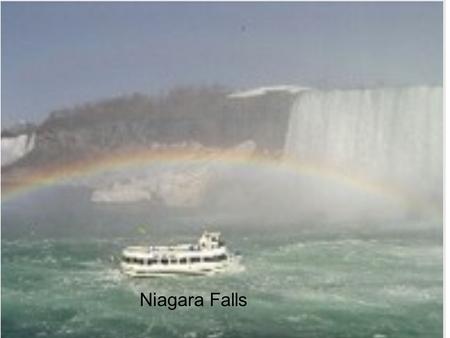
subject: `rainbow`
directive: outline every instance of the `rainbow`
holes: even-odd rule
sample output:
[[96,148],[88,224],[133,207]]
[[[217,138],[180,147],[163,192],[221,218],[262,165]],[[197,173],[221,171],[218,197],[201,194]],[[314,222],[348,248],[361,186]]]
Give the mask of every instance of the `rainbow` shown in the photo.
[[67,182],[71,180],[102,174],[109,171],[148,166],[159,164],[186,164],[209,163],[260,168],[271,168],[279,170],[285,170],[290,173],[307,177],[322,177],[374,194],[411,206],[419,206],[434,209],[439,212],[440,208],[429,204],[410,192],[393,185],[366,179],[350,171],[343,172],[322,163],[304,162],[292,157],[253,152],[239,149],[226,150],[206,149],[189,149],[177,147],[161,149],[142,149],[117,152],[106,155],[93,156],[80,160],[75,160],[67,163],[44,166],[32,171],[28,170],[21,173],[7,173],[6,178],[2,180],[2,200],[9,200],[34,190]]

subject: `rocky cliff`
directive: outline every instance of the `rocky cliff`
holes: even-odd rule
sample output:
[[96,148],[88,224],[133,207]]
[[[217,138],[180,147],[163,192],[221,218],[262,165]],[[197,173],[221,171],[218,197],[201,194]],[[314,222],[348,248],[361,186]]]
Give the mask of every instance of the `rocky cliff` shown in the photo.
[[[35,137],[34,148],[25,156],[5,168],[5,173],[18,168],[68,162],[101,153],[139,147],[149,147],[156,143],[162,144],[197,143],[210,147],[229,148],[250,139],[255,142],[258,148],[274,151],[283,149],[289,117],[290,108],[295,96],[293,90],[267,90],[255,95],[237,95],[221,88],[209,88],[197,89],[186,88],[173,90],[169,94],[158,97],[153,97],[137,94],[82,105],[69,109],[55,111],[40,125],[34,128]],[[9,132],[3,131],[5,135]]]

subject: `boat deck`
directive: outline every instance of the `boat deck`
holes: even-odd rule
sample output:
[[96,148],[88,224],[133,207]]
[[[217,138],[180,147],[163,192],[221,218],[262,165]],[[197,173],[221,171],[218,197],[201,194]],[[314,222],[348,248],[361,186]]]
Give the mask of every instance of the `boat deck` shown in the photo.
[[157,254],[172,253],[176,253],[195,252],[202,251],[198,245],[186,244],[187,245],[181,244],[183,245],[169,246],[134,246],[128,247],[124,250],[131,254],[135,253],[140,254],[159,253]]

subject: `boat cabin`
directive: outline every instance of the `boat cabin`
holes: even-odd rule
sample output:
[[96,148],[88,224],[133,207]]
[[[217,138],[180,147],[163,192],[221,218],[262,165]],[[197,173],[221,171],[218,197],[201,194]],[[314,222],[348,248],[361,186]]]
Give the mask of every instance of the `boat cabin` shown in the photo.
[[210,250],[219,248],[224,246],[225,242],[221,240],[221,234],[218,232],[207,232],[205,231],[200,238],[198,242],[198,243],[200,250]]

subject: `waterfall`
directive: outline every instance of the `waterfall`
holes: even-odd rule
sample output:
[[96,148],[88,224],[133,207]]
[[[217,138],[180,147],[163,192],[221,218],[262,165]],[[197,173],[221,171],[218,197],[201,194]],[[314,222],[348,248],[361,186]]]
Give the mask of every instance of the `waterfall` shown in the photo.
[[399,88],[325,91],[315,90],[299,93],[292,109],[285,144],[285,154],[296,157],[300,161],[317,163],[340,171],[347,174],[359,173],[368,179],[381,180],[387,184],[393,184],[430,198],[442,198],[443,140],[443,124],[442,87],[414,87],[412,88]]
[[15,162],[30,152],[34,148],[35,142],[35,134],[22,134],[17,136],[11,137],[1,137],[1,167],[9,165]]

